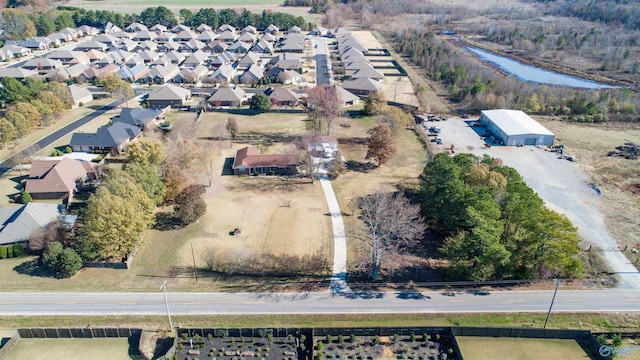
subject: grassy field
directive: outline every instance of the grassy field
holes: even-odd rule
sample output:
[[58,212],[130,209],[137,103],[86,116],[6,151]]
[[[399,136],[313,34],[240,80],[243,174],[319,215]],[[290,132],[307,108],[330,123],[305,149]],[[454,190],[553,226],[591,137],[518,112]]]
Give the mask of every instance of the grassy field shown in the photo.
[[[594,125],[563,122],[553,118],[539,117],[540,122],[556,134],[558,141],[565,146],[567,153],[574,155],[585,172],[590,175],[592,183],[596,184],[602,191],[602,198],[600,210],[605,216],[607,227],[622,247],[634,248],[640,248],[640,224],[637,220],[640,215],[640,194],[629,191],[630,187],[640,183],[640,161],[629,160],[618,157],[608,157],[607,152],[613,150],[628,140],[640,144],[640,127],[636,124],[629,124],[611,123]],[[630,260],[635,263],[638,259],[638,255],[626,253]]]
[[108,359],[112,360],[127,359],[133,359],[129,354],[129,344],[127,338],[111,338],[97,339],[21,339],[16,347],[3,358],[7,360],[29,359],[33,360],[58,359],[76,360],[85,359]]
[[461,337],[456,337],[462,354],[465,359],[473,360],[477,359],[514,360],[532,360],[542,358],[551,360],[584,359],[590,358],[575,340],[543,339],[509,338]]
[[[486,326],[528,328],[533,327],[542,328],[546,314],[533,314],[519,313],[515,314],[501,313],[499,314],[362,314],[357,315],[341,314],[337,315],[325,314],[307,314],[293,315],[289,314],[269,315],[196,315],[188,316],[176,315],[172,316],[174,325],[186,327],[205,327],[209,326],[238,328],[243,327],[343,327],[412,326]],[[0,332],[11,334],[13,330],[23,327],[84,327],[88,325],[96,327],[105,326],[137,327],[145,329],[167,328],[167,316],[128,316],[99,316],[79,317],[63,316],[31,317],[17,316],[0,318]],[[640,314],[606,313],[554,313],[547,328],[562,329],[580,329],[596,331],[619,332],[636,331],[640,326]]]

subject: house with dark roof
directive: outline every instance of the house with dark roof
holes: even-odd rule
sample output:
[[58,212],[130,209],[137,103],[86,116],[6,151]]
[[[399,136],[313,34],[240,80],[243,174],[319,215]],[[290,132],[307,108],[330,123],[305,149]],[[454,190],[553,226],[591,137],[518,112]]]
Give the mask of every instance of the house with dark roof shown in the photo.
[[29,244],[29,239],[34,232],[45,228],[60,217],[60,209],[61,205],[35,202],[30,203],[16,207],[6,207],[0,208],[0,245],[20,244],[27,248]]
[[117,122],[109,126],[103,126],[97,129],[96,133],[73,133],[71,138],[70,145],[74,151],[81,152],[88,152],[92,150],[99,150],[108,151],[112,153],[122,153],[130,143],[140,137],[142,132],[138,127],[121,122]]
[[298,97],[296,93],[291,90],[284,87],[273,87],[266,90],[265,94],[269,96],[272,101],[272,103],[278,106],[296,106],[298,103]]
[[99,173],[98,168],[98,164],[87,161],[68,158],[63,158],[59,160],[36,160],[32,162],[30,173],[25,185],[25,191],[29,193],[33,199],[68,199],[72,197],[78,184],[82,184],[91,179],[96,179]]
[[300,161],[300,154],[261,154],[257,148],[252,146],[247,146],[237,151],[232,167],[234,174],[239,175],[294,175],[298,173],[298,165]]
[[187,89],[170,84],[167,84],[153,92],[146,98],[150,108],[164,108],[169,106],[174,107],[184,106],[186,102],[190,100],[191,96],[191,91]]
[[245,98],[245,94],[244,90],[238,87],[233,88],[229,87],[221,87],[217,89],[207,101],[208,105],[216,107],[222,106],[226,107],[231,106],[240,106]]
[[128,108],[123,108],[121,111],[119,116],[112,118],[113,123],[123,123],[143,129],[152,127],[163,120],[165,115],[165,110],[163,109]]

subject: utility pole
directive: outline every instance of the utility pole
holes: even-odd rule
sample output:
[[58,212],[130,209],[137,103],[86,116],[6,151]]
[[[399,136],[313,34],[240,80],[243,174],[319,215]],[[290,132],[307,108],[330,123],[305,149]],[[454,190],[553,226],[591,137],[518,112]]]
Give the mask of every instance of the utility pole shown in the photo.
[[164,298],[166,310],[170,327],[170,331],[173,331],[173,328],[172,321],[169,309],[168,301],[167,297],[166,286],[167,280],[165,280],[160,288],[164,290]]
[[193,247],[193,243],[191,243],[192,257],[193,261],[194,275],[195,280],[197,283],[197,269],[195,259],[195,255]]
[[552,299],[548,312],[548,313],[545,320],[544,327],[542,327],[546,329],[547,324],[551,314],[552,308],[553,307],[557,292],[558,292],[558,288],[560,287],[560,279],[554,279],[555,283],[556,281],[556,286]]

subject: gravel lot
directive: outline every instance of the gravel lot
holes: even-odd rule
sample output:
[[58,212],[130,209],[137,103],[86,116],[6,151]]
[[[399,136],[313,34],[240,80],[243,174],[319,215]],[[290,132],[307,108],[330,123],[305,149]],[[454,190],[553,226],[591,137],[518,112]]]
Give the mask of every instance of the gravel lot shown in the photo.
[[549,208],[567,216],[578,228],[579,235],[584,242],[583,249],[593,244],[593,249],[600,250],[612,270],[620,275],[620,287],[640,289],[640,277],[637,270],[626,257],[610,234],[604,222],[604,218],[598,209],[599,194],[590,185],[589,178],[576,163],[557,158],[556,154],[532,146],[518,147],[496,146],[485,148],[483,141],[477,133],[485,133],[482,128],[468,126],[468,121],[457,118],[451,118],[446,121],[424,123],[426,127],[437,126],[442,129],[440,136],[443,142],[438,147],[442,150],[450,149],[453,143],[455,152],[467,152],[479,155],[487,154],[502,159],[504,164],[518,170],[525,180],[544,200]]

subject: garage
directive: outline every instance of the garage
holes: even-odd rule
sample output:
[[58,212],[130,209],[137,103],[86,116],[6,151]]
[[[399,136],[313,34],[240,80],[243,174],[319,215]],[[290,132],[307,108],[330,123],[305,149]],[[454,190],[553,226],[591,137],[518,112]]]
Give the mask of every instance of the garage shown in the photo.
[[480,121],[481,125],[485,126],[494,136],[497,140],[501,141],[504,145],[512,146],[531,145],[535,146],[538,145],[548,146],[554,143],[555,135],[539,123],[523,112],[518,110],[498,109],[494,110],[487,110],[481,111]]

